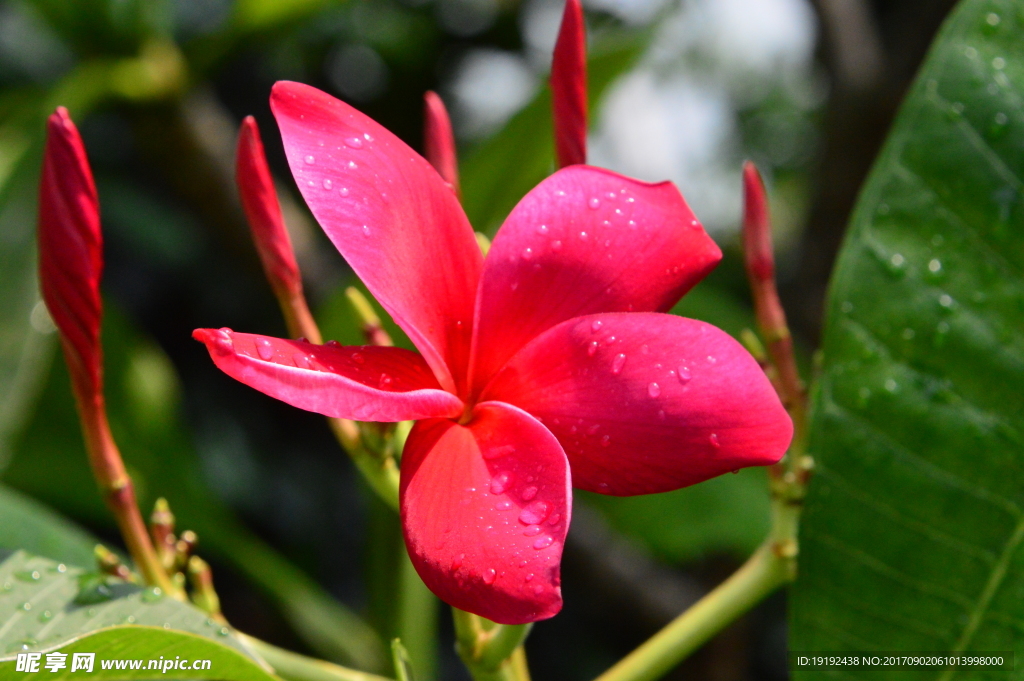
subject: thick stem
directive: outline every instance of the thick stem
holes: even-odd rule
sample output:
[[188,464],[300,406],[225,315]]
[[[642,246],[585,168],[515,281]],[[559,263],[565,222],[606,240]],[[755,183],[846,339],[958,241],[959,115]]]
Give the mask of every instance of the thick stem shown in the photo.
[[238,635],[270,665],[278,675],[287,681],[393,681],[385,677],[350,669],[331,663],[308,657],[282,649],[255,638],[239,633]]
[[471,675],[474,681],[530,681],[529,673],[522,643],[529,631],[531,625],[501,625],[453,607],[452,610],[456,636],[456,649]]

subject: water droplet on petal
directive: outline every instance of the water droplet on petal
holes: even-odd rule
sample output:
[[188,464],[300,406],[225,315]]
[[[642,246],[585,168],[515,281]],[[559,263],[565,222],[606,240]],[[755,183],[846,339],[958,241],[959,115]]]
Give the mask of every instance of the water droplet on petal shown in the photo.
[[598,209],[601,203],[600,199],[596,197],[589,198],[588,204],[589,208],[594,209]]
[[349,188],[345,187],[343,187],[339,190],[339,194],[343,197],[345,197],[349,196],[350,192]]
[[310,164],[314,164],[315,162],[315,157],[312,155],[306,155],[304,158],[305,163]]
[[392,378],[386,374],[381,374],[379,381],[379,389],[386,389],[390,388],[392,382]]
[[273,348],[269,340],[262,338],[258,338],[255,343],[259,357],[265,361],[270,361],[273,356]]
[[627,224],[630,229],[636,229],[637,225],[635,221],[631,219],[632,220],[629,220]]
[[354,137],[345,139],[345,144],[350,147],[356,149],[362,148],[363,144],[363,140],[358,137]]
[[603,323],[599,320],[596,320],[592,322],[591,327],[592,332],[596,332],[602,327]]
[[712,433],[709,438],[710,443],[713,447],[718,448],[720,447],[720,443],[717,434]]
[[524,501],[529,501],[535,498],[538,492],[537,487],[533,486],[529,486],[522,490],[521,497]]
[[548,233],[549,229],[547,225],[543,224],[542,224],[537,227],[537,233],[544,235]]
[[362,228],[364,235],[369,235],[371,230],[370,229],[368,225],[363,225]]
[[329,190],[331,189],[333,185],[332,180],[328,178],[324,178],[322,183],[325,190]]
[[489,585],[493,584],[495,580],[497,575],[496,571],[492,568],[484,571],[482,578],[485,584]]
[[609,447],[610,445],[610,437],[609,435],[605,435],[601,437],[600,443],[602,447]]
[[511,480],[509,473],[499,473],[492,478],[490,482],[490,489],[491,493],[496,495],[504,493],[509,487]]
[[651,398],[657,398],[661,393],[661,389],[658,383],[653,382],[648,385],[648,393]]
[[452,569],[457,570],[461,567],[465,558],[465,554],[460,554],[454,558],[452,564]]
[[525,248],[521,255],[524,260],[531,260],[533,256],[533,250],[530,248]]
[[612,362],[611,369],[612,373],[616,375],[621,372],[627,359],[625,354],[619,352],[614,358]]
[[523,508],[519,516],[519,521],[527,525],[535,525],[541,523],[547,518],[551,511],[550,504],[544,501],[536,501]]
[[716,363],[717,362],[717,358],[711,355],[707,355],[707,361],[712,364]]
[[293,362],[297,368],[306,369],[310,369],[310,364],[309,360],[305,354],[299,353],[295,353],[293,356]]
[[551,247],[552,245],[552,250],[557,251],[559,251],[562,247],[562,241],[558,240],[556,240],[552,242]]
[[339,341],[333,339],[326,341],[325,346],[334,348],[338,348],[342,346],[341,345]]
[[368,133],[364,133],[364,135],[363,136],[366,141],[370,141],[372,142],[374,138]]
[[586,231],[582,231],[578,234],[580,239],[585,241],[589,239],[589,235]]
[[544,589],[543,585],[538,584],[534,587],[534,591],[535,595],[540,595],[543,593]]
[[532,581],[535,577],[536,576],[532,573],[526,575],[525,579],[526,583]]
[[512,503],[506,500],[507,501],[502,501],[496,504],[496,510],[503,511],[508,510],[512,508]]
[[485,459],[496,459],[515,453],[516,449],[514,445],[503,445],[496,447],[486,448],[482,450],[482,454]]
[[357,169],[358,165],[353,161],[349,161],[347,165],[349,169]]
[[594,356],[599,348],[599,344],[597,341],[593,341],[588,344],[587,350],[588,356]]
[[535,525],[530,525],[523,531],[523,535],[527,537],[535,536],[539,534],[543,530],[539,525],[533,524]]
[[692,376],[690,369],[684,365],[680,365],[677,372],[677,377],[680,383],[685,385],[687,383],[691,380]]
[[546,535],[540,537],[534,541],[533,546],[534,549],[539,550],[549,547],[554,541],[552,537]]

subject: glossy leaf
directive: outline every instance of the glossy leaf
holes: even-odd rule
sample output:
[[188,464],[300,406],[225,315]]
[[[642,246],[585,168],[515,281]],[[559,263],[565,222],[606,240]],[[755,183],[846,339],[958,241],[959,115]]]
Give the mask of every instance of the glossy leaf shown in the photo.
[[256,655],[227,628],[217,623],[196,607],[164,595],[155,587],[144,587],[18,551],[7,556],[0,565],[0,622],[4,623],[0,635],[0,661],[15,652],[52,649],[74,639],[107,627],[129,624],[157,627],[192,633],[217,642],[256,661]]
[[[170,679],[196,677],[196,672],[170,669],[164,672],[162,666],[149,667],[150,663],[170,666],[172,661],[184,660],[191,664],[209,662],[209,670],[224,681],[272,681],[278,678],[251,659],[228,647],[197,635],[158,627],[133,625],[107,628],[46,651],[66,654],[66,668],[54,671],[46,669],[47,656],[42,654],[38,673],[15,672],[17,662],[0,656],[0,678],[10,674],[21,680],[38,679],[53,681],[86,677],[94,681],[116,681],[162,677]],[[95,659],[92,673],[71,670],[74,653],[95,653]],[[116,669],[115,664],[111,664],[112,669],[102,669],[102,661],[141,661],[139,669]]]
[[[1024,466],[1024,200],[1024,42],[1024,3],[1017,0],[965,0],[947,20],[897,118],[889,138],[862,193],[832,282],[824,341],[824,365],[815,398],[810,450],[818,461],[801,530],[800,576],[792,592],[791,650],[1015,651],[1024,653]],[[844,669],[844,676],[869,678],[988,678],[983,671],[900,670],[890,674]]]

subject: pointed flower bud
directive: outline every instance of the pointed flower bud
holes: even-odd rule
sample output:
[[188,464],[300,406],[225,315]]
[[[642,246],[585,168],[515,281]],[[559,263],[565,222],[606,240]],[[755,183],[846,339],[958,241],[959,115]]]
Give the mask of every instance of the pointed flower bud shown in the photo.
[[[796,368],[792,342],[784,310],[778,295],[775,278],[775,265],[770,221],[767,197],[762,179],[754,164],[748,161],[743,168],[744,199],[743,242],[746,269],[753,296],[756,318],[767,345],[769,354],[778,374],[775,384],[784,404],[791,410],[802,409],[803,387]],[[798,427],[802,427],[802,413],[795,418]]]
[[429,91],[424,94],[425,108],[424,144],[426,158],[458,195],[460,190],[456,149],[453,131],[448,113],[442,99],[434,91]]
[[65,108],[61,107],[49,117],[41,183],[38,238],[40,279],[43,298],[59,332],[77,397],[83,409],[89,404],[94,411],[102,402],[102,351],[99,340],[102,310],[99,286],[102,270],[102,240],[97,192],[81,139]]
[[250,116],[243,119],[236,152],[236,177],[243,205],[266,276],[284,313],[290,334],[295,337],[305,337],[316,343],[320,343],[320,335],[312,319],[304,296],[300,272],[283,218],[278,198],[266,159],[258,128],[254,118]]
[[587,109],[586,41],[584,19],[580,0],[567,0],[554,53],[551,75],[551,83],[554,118],[554,128],[558,167],[586,163]]
[[41,181],[38,237],[40,280],[43,297],[61,337],[64,354],[70,373],[91,466],[133,559],[148,583],[167,589],[171,584],[158,559],[136,503],[134,489],[109,428],[103,394],[100,332],[102,305],[99,287],[102,269],[102,240],[97,193],[80,136],[66,109],[60,106],[48,120]]

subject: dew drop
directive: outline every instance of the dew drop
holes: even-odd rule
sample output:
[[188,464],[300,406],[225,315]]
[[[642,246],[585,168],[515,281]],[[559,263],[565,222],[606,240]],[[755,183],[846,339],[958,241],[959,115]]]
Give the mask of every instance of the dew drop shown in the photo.
[[306,155],[304,158],[305,163],[310,164],[312,164],[311,165],[315,163],[315,157],[312,155]]
[[944,308],[950,309],[953,305],[953,301],[952,297],[947,294],[944,294],[939,297],[939,304]]
[[588,356],[594,356],[599,348],[599,343],[596,341],[592,341],[588,344],[587,351]]
[[350,147],[356,149],[362,148],[363,144],[363,140],[358,137],[354,137],[345,139],[345,144]]
[[507,501],[502,501],[496,504],[496,510],[501,511],[508,510],[512,508],[512,503],[506,500]]
[[536,576],[532,573],[526,575],[525,579],[526,583],[532,581],[535,577]]
[[996,125],[1004,125],[1008,122],[1008,118],[1006,114],[1002,112],[997,112],[994,118]]
[[379,388],[383,390],[389,389],[392,383],[392,378],[386,374],[381,374],[379,381]]
[[164,594],[161,588],[153,586],[146,589],[142,592],[141,599],[144,603],[154,603],[163,599]]
[[273,349],[271,343],[266,339],[261,338],[256,340],[256,347],[259,357],[265,361],[270,361],[273,356]]
[[537,233],[544,235],[548,233],[549,229],[547,225],[543,224],[542,224],[537,227]]
[[293,362],[297,368],[306,369],[310,369],[310,364],[309,360],[305,354],[299,353],[295,353],[293,356]]
[[711,355],[707,355],[707,361],[712,364],[714,364],[717,362],[717,358]]
[[709,441],[713,448],[720,448],[720,443],[717,434],[713,433],[709,437]]
[[360,353],[356,352],[351,355],[351,358],[353,362],[360,365],[365,364],[365,360],[364,356]]
[[493,584],[495,580],[497,575],[496,571],[492,568],[484,571],[482,578],[484,583],[488,585]]
[[544,501],[536,501],[523,508],[519,516],[519,521],[526,525],[535,525],[541,523],[547,518],[551,511],[550,504]]
[[988,25],[994,27],[998,25],[1001,21],[1001,17],[995,13],[987,13],[985,20]]
[[599,198],[595,197],[591,197],[588,202],[589,209],[595,209],[599,208],[601,203]]
[[456,570],[460,569],[462,565],[465,558],[465,554],[460,554],[454,558],[452,562],[452,570]]
[[558,240],[556,240],[552,242],[551,246],[553,251],[559,251],[562,247],[562,241]]
[[610,436],[606,434],[606,435],[602,436],[600,443],[602,447],[609,447],[610,445]]
[[20,609],[24,611],[30,611],[32,607],[32,605],[30,602],[26,601],[21,604]]
[[627,359],[625,354],[619,352],[614,358],[612,362],[611,368],[612,374],[618,375],[622,370]]
[[657,398],[661,393],[661,389],[658,383],[654,382],[651,382],[648,387],[648,393],[651,398]]
[[843,301],[840,307],[843,313],[848,314],[853,311],[854,307],[851,301]]
[[515,453],[516,449],[514,445],[504,445],[496,447],[482,449],[482,454],[485,459],[496,459]]
[[524,501],[529,501],[535,498],[538,492],[537,487],[533,486],[529,486],[522,490],[521,497]]
[[490,492],[496,495],[504,493],[509,487],[511,480],[509,473],[500,473],[491,478],[490,484]]
[[368,133],[364,133],[363,138],[367,141],[368,141],[372,142],[374,138]]
[[603,324],[603,322],[599,320],[596,320],[592,322],[591,327],[592,332],[596,332],[599,331]]
[[603,245],[604,245],[606,248],[611,246],[611,240],[606,240]]
[[349,196],[350,192],[349,188],[345,187],[341,187],[343,188],[340,188],[339,193],[342,197],[346,197]]
[[578,234],[580,239],[585,241],[589,239],[589,235],[586,231],[582,231]]
[[533,255],[533,250],[529,247],[524,249],[522,253],[522,258],[527,261],[532,259]]
[[534,592],[536,595],[540,595],[543,593],[544,589],[545,588],[541,585],[539,584],[534,587]]
[[534,541],[533,546],[534,549],[539,550],[549,547],[553,542],[553,538],[547,535],[540,537]]
[[353,170],[358,168],[358,165],[353,161],[349,161],[347,165],[348,168]]
[[677,377],[680,383],[684,385],[690,381],[692,377],[691,371],[688,367],[684,365],[679,365],[677,372]]
[[523,536],[530,537],[538,535],[543,530],[540,526],[536,524],[528,526],[523,532]]
[[52,611],[48,610],[44,610],[38,617],[39,622],[43,623],[48,622],[53,619],[53,615]]
[[890,378],[884,382],[884,387],[886,391],[890,393],[895,393],[898,389],[898,384],[894,379]]
[[514,291],[518,288],[519,282],[518,281],[514,281],[509,284],[510,290]]
[[666,420],[666,412],[663,410],[659,410],[658,413],[658,418],[663,421]]
[[637,224],[636,224],[635,220],[630,219],[627,224],[630,229],[636,229]]

